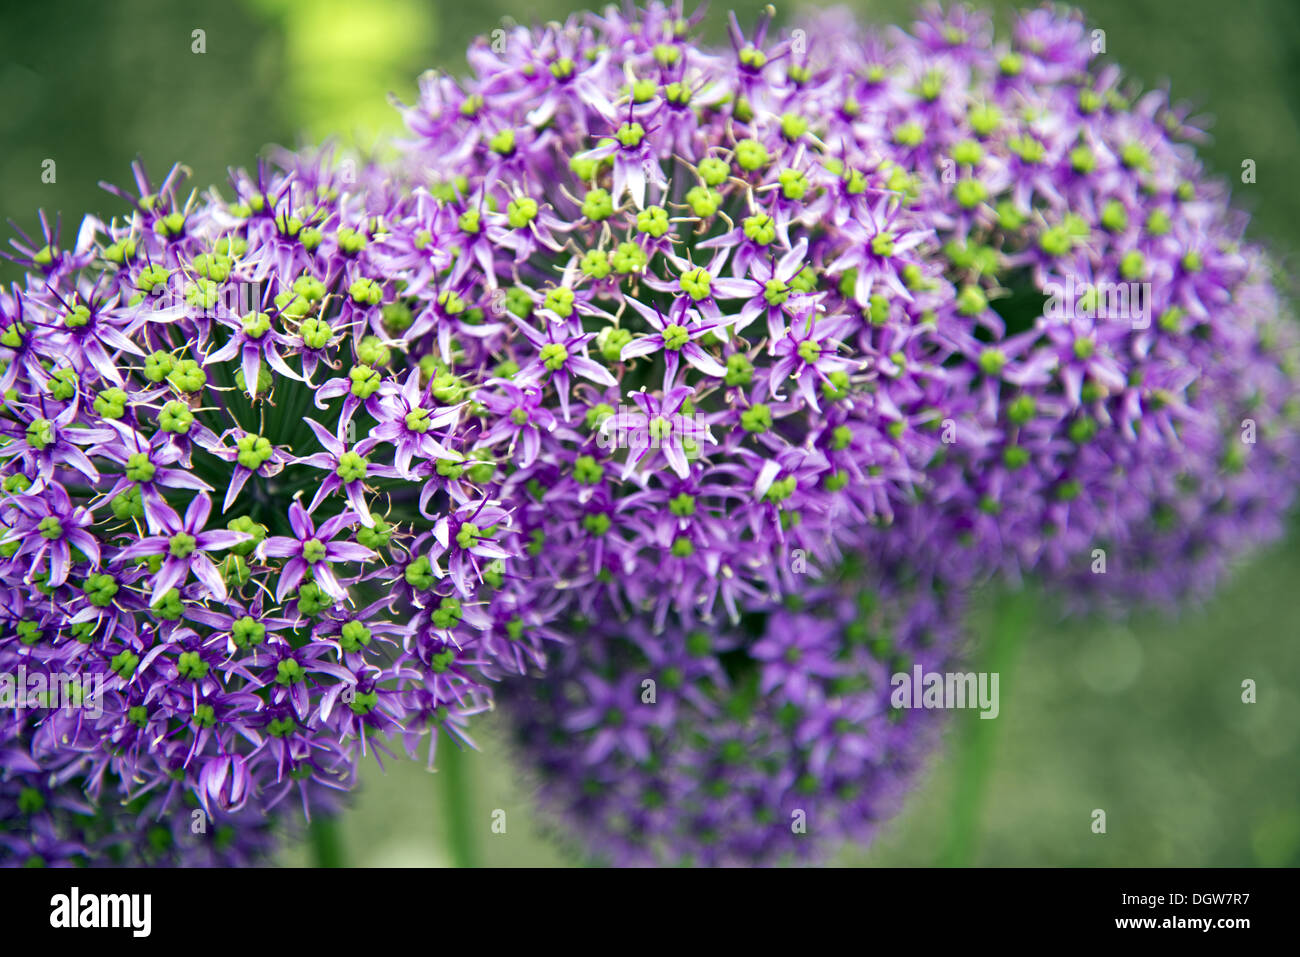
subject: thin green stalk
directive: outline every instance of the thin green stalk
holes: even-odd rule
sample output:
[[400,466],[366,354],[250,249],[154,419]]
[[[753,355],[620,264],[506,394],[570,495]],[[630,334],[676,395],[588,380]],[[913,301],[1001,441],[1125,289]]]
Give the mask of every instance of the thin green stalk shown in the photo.
[[[967,711],[960,716],[964,724],[956,744],[957,769],[946,841],[939,859],[940,865],[962,867],[973,864],[978,849],[980,824],[1000,721],[983,719]],[[1032,592],[1022,591],[1017,593],[1001,592],[995,600],[991,633],[983,650],[980,671],[999,674],[1000,717],[1007,713],[1014,668],[1022,645],[1035,620],[1036,604]]]
[[437,753],[437,773],[442,791],[443,818],[445,829],[444,837],[453,866],[467,868],[478,867],[477,847],[474,839],[475,823],[473,819],[472,775],[469,753],[461,749],[455,741],[448,739],[442,741]]
[[345,866],[341,837],[337,817],[317,814],[312,820],[309,826],[310,840],[314,865],[321,868],[337,868]]

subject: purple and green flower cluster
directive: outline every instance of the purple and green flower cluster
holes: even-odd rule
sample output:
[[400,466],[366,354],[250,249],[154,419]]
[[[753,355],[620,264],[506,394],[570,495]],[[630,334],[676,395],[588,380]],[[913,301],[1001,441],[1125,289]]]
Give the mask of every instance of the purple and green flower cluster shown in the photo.
[[657,632],[644,617],[627,622],[600,615],[574,622],[573,640],[551,659],[543,682],[505,682],[500,697],[514,720],[515,751],[533,772],[543,804],[557,813],[574,850],[618,866],[673,864],[720,866],[819,860],[845,841],[866,841],[897,809],[943,727],[936,711],[893,708],[891,676],[919,667],[928,674],[960,667],[959,596],[849,561],[837,581],[790,597],[785,605],[752,609],[738,623],[711,629],[676,625]]
[[177,171],[155,186],[139,169],[122,218],[14,242],[28,279],[0,296],[0,664],[105,676],[103,714],[58,725],[57,740],[31,715],[6,725],[10,749],[82,786],[89,802],[147,802],[155,815],[196,804],[215,820],[351,787],[360,757],[397,739],[412,753],[446,732],[461,742],[499,684],[544,794],[609,861],[736,863],[808,858],[880,820],[921,761],[931,722],[891,713],[881,696],[899,662],[959,660],[961,595],[990,578],[1044,577],[1070,598],[1169,601],[1204,592],[1232,557],[1280,531],[1298,459],[1296,336],[1264,255],[1196,156],[1197,125],[1161,91],[1143,92],[1098,57],[1081,18],[1053,7],[1027,12],[1001,40],[982,11],[926,8],[912,31],[865,32],[842,14],[824,14],[776,37],[766,18],[719,49],[700,45],[680,4],[654,3],[508,31],[470,46],[468,79],[427,74],[394,161],[381,165],[287,153],[218,191],[185,194]]
[[[1232,555],[1279,532],[1297,456],[1295,331],[1272,284],[1269,263],[1194,154],[1200,131],[1161,91],[1144,93],[1096,57],[1080,17],[1046,7],[1019,18],[1008,41],[995,40],[989,16],[963,7],[926,10],[912,32],[865,33],[843,16],[824,15],[779,38],[732,23],[730,49],[700,49],[678,5],[590,16],[472,46],[468,82],[432,75],[405,117],[414,137],[407,176],[446,196],[444,241],[479,265],[446,277],[457,301],[504,300],[513,330],[500,346],[531,381],[541,377],[556,426],[537,435],[520,463],[520,480],[538,480],[521,522],[571,587],[584,586],[575,621],[650,616],[650,633],[617,625],[625,643],[647,656],[647,644],[801,592],[846,549],[876,562],[899,561],[952,589],[999,576],[1040,575],[1074,595],[1165,602],[1207,589]],[[645,774],[667,773],[689,802],[699,780],[661,751],[592,721],[594,702],[622,687],[620,718],[641,712],[606,638],[576,637],[562,660],[584,690],[517,706],[524,739],[557,803],[578,819],[597,818],[590,842],[622,859],[681,856],[742,860],[725,835],[707,852],[685,836],[685,804],[669,829],[654,828],[610,776],[616,766],[562,730],[578,727]],[[784,819],[758,837],[749,815],[725,816],[757,847],[791,834]],[[680,724],[646,713],[640,720],[698,742],[705,709]],[[889,766],[862,760],[859,783],[890,776]],[[814,752],[812,738],[787,754],[787,772]],[[630,850],[640,839],[665,839],[664,854]],[[505,385],[491,402],[528,401]],[[616,387],[585,363],[593,358],[611,373]],[[568,377],[561,355],[585,360]]]
[[[0,662],[60,674],[101,675],[104,699],[66,726],[40,765],[84,781],[88,798],[106,803],[146,800],[160,817],[196,803],[214,822],[252,807],[267,813],[282,802],[351,786],[359,757],[399,733],[413,751],[430,728],[463,739],[467,717],[487,707],[488,676],[521,668],[525,657],[505,630],[519,604],[502,562],[516,551],[509,513],[492,499],[497,459],[475,446],[481,428],[466,407],[464,389],[436,385],[435,359],[403,336],[412,326],[410,307],[392,295],[401,273],[415,287],[418,257],[394,221],[419,215],[415,201],[371,209],[361,188],[349,190],[347,166],[289,157],[287,167],[233,180],[234,196],[183,194],[176,171],[155,186],[140,171],[127,217],[106,224],[88,219],[67,249],[50,229],[38,250],[27,249],[28,280],[3,297],[2,509]],[[52,715],[20,730],[33,753]]]

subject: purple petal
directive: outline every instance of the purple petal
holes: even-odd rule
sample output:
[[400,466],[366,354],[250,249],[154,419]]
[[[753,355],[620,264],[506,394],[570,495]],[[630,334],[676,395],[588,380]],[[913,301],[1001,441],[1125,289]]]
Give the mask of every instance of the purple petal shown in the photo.
[[345,451],[345,446],[335,435],[315,420],[308,417],[303,417],[323,447],[336,458]]
[[242,352],[241,365],[246,385],[246,390],[252,398],[256,400],[260,367],[260,351],[256,345],[246,345]]
[[315,536],[314,525],[299,501],[295,500],[291,505],[289,511],[289,519],[292,530],[300,541],[305,541]]
[[281,536],[266,538],[260,547],[261,554],[269,558],[281,557],[285,558],[300,555],[302,551],[302,540]]
[[211,502],[206,494],[199,494],[192,499],[187,509],[185,517],[184,528],[192,534],[204,528],[211,513]]
[[307,563],[300,558],[292,558],[282,569],[276,593],[276,600],[281,603],[287,594],[297,589],[304,577],[307,569]]
[[223,513],[229,509],[253,473],[248,469],[242,466],[237,466],[234,471],[223,504]]
[[195,538],[197,548],[204,551],[217,551],[227,549],[251,539],[250,534],[228,530],[210,530],[198,534]]
[[217,601],[224,601],[228,598],[224,581],[216,566],[205,555],[197,554],[192,556],[191,567],[195,575]]
[[326,549],[327,557],[330,561],[342,561],[365,562],[374,560],[375,556],[371,550],[356,543],[340,542],[335,541],[328,544]]

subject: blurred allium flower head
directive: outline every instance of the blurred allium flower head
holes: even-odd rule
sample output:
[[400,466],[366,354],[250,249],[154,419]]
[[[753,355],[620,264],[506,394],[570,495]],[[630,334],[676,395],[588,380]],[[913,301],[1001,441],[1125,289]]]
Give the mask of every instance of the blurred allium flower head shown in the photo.
[[743,616],[739,625],[710,630],[677,626],[656,633],[642,617],[625,624],[602,616],[576,625],[574,641],[553,659],[544,682],[506,682],[502,692],[520,760],[531,771],[543,809],[564,825],[575,849],[612,865],[687,864],[718,866],[820,861],[849,841],[865,841],[895,812],[935,743],[941,726],[937,711],[899,709],[891,705],[893,675],[950,671],[960,662],[959,601],[910,582],[905,585],[853,563],[840,583]]

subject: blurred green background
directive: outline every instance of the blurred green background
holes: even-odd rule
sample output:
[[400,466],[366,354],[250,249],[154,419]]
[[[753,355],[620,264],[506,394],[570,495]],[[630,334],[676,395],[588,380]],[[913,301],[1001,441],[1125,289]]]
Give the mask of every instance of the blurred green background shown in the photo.
[[[966,860],[988,865],[1300,865],[1300,645],[1294,584],[1300,577],[1300,527],[1288,540],[1254,560],[1219,594],[1175,620],[1149,615],[1127,622],[1059,621],[1050,607],[1035,601],[1033,629],[1012,673],[1003,676],[1001,720],[980,722],[974,712],[959,712],[918,791],[870,849],[844,848],[841,863],[922,865],[947,861],[955,807],[972,814],[974,841]],[[295,146],[333,136],[365,148],[399,127],[387,96],[410,101],[423,69],[462,70],[466,42],[512,15],[524,21],[565,17],[580,1],[446,3],[423,0],[244,0],[218,5],[162,0],[56,0],[0,7],[0,215],[32,233],[38,209],[63,213],[66,244],[86,212],[121,214],[121,205],[98,188],[98,181],[130,182],[129,162],[141,156],[157,179],[176,161],[192,169],[194,187],[224,182],[227,167],[251,165],[268,144]],[[1107,56],[1150,86],[1169,82],[1176,96],[1217,117],[1206,162],[1233,182],[1236,201],[1254,214],[1251,230],[1292,267],[1300,244],[1300,200],[1295,164],[1300,154],[1300,5],[1293,0],[1096,0],[1083,4],[1092,25],[1106,30]],[[341,828],[348,863],[426,866],[451,863],[441,780],[414,761],[367,764],[363,787]],[[575,862],[550,841],[532,803],[527,778],[504,762],[498,721],[491,715],[474,726],[486,754],[466,754],[473,850],[485,864],[551,865]],[[978,806],[956,800],[974,734],[987,781]],[[913,3],[878,0],[850,4],[875,23],[907,22]],[[742,0],[711,9],[705,32],[720,39],[728,6],[750,20],[761,4]],[[991,635],[995,616],[987,599],[971,620],[975,636]],[[1241,704],[1241,682],[1249,677],[1258,685],[1258,704]],[[310,863],[309,849],[294,845],[282,857],[286,864]],[[1241,162],[1256,161],[1257,183],[1240,185]],[[1106,810],[1107,834],[1091,833],[1091,813]],[[494,834],[489,824],[496,809],[506,811],[506,834]],[[56,162],[56,182],[42,183],[42,163]],[[17,267],[0,262],[0,281],[17,279]],[[195,30],[202,30],[206,53],[194,53]]]

